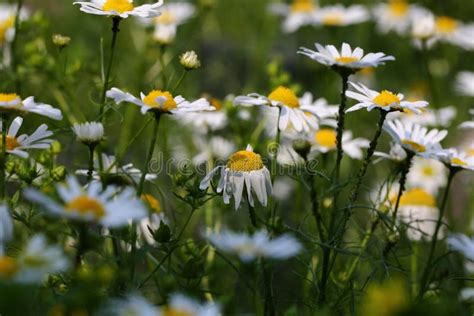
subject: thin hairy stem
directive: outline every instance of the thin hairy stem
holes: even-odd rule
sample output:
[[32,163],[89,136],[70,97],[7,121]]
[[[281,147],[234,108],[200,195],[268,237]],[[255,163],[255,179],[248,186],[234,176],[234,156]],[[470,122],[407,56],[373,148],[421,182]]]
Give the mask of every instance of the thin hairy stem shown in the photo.
[[5,200],[6,192],[6,157],[7,135],[7,120],[5,115],[1,115],[2,129],[2,139],[0,162],[0,198],[2,201]]

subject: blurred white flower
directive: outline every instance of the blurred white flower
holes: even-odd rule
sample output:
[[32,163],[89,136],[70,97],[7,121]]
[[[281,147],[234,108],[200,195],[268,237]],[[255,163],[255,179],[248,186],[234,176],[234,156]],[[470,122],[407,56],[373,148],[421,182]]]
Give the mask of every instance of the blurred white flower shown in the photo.
[[270,173],[263,163],[260,155],[253,152],[253,149],[249,144],[245,150],[237,151],[229,157],[228,161],[226,166],[219,166],[210,171],[203,179],[200,184],[200,189],[203,190],[208,188],[213,177],[220,172],[220,179],[217,188],[218,193],[223,193],[223,199],[225,204],[229,204],[232,195],[235,203],[235,209],[238,209],[244,192],[244,186],[246,190],[245,194],[250,205],[254,206],[253,192],[262,206],[267,206],[268,196],[272,194],[272,185],[270,177]]
[[459,73],[458,73],[456,77],[455,87],[458,92],[463,95],[474,97],[474,72],[467,71],[463,71]]
[[200,137],[196,139],[197,144],[201,151],[198,155],[194,156],[192,160],[194,165],[199,165],[207,162],[212,159],[216,159],[220,160],[229,157],[237,149],[234,143],[221,136],[212,136],[208,142]]
[[0,257],[4,255],[5,244],[12,239],[13,235],[13,222],[9,212],[8,206],[5,204],[0,204]]
[[168,305],[164,307],[159,308],[158,316],[184,315],[201,316],[217,316],[221,315],[220,308],[219,306],[211,302],[208,302],[203,304],[182,294],[176,293],[172,294]]
[[148,206],[148,208],[150,211],[148,216],[141,219],[137,227],[138,235],[142,237],[147,244],[152,245],[157,244],[150,230],[154,231],[158,230],[162,222],[166,222],[165,215],[162,208],[161,204],[156,198],[149,194],[144,194],[140,197]]
[[[317,153],[326,153],[330,151],[335,151],[337,147],[337,139],[336,141],[337,134],[336,130],[332,128],[321,128],[308,136],[308,140],[311,144],[311,151],[310,155]],[[352,132],[348,130],[343,132],[342,139],[342,147],[344,152],[350,157],[354,159],[363,159],[363,148],[368,148],[370,144],[370,141],[364,138],[353,138]]]
[[20,114],[26,114],[30,112],[45,116],[57,120],[61,120],[62,116],[61,111],[55,108],[48,104],[36,103],[33,96],[31,96],[23,100],[22,100],[20,96],[14,93],[0,93],[0,112],[13,113]]
[[103,311],[103,314],[117,316],[130,316],[134,315],[139,316],[154,316],[159,315],[159,309],[152,304],[140,295],[136,294],[130,294],[124,298],[120,299],[113,299],[109,301],[109,302]]
[[404,122],[414,124],[418,124],[423,126],[440,127],[449,127],[451,123],[456,116],[458,110],[453,106],[442,107],[444,108],[434,109],[422,108],[421,113],[417,114],[409,111],[407,112],[392,112],[387,115],[387,120],[393,120],[398,119]]
[[427,159],[420,157],[414,157],[410,170],[407,176],[407,182],[408,186],[413,187],[417,187],[421,188],[434,195],[436,195],[439,189],[443,187],[446,183],[447,179],[446,168],[442,163],[437,160],[433,159]]
[[466,24],[451,17],[447,16],[440,16],[435,18],[435,24],[436,38],[442,41],[447,42],[467,50],[474,50],[474,38],[472,34],[474,34],[474,24]]
[[469,260],[474,261],[474,238],[470,238],[467,236],[463,234],[452,234],[454,235],[450,235],[447,239],[448,246],[452,249],[460,252]]
[[[23,117],[16,117],[12,122],[8,129],[6,139],[6,152],[23,158],[28,158],[27,150],[32,149],[49,149],[53,141],[52,139],[46,139],[54,134],[48,130],[48,126],[45,124],[40,125],[31,135],[23,134],[17,137],[17,134],[23,122]],[[3,125],[0,121],[0,132],[3,131]],[[0,141],[2,140],[2,137],[0,135]],[[3,143],[0,142],[0,149],[2,144]]]
[[316,21],[318,8],[316,2],[312,0],[293,0],[291,4],[277,3],[271,3],[269,6],[269,11],[274,14],[284,17],[284,20],[282,26],[282,30],[286,33],[292,33],[296,31],[300,28],[307,25],[314,25]]
[[[395,142],[391,142],[391,146],[389,152],[390,153],[386,153],[377,151],[374,152],[374,156],[379,157],[382,159],[386,159],[391,160],[396,162],[400,162],[406,159],[407,155],[406,156],[406,152],[400,144]],[[375,160],[374,163],[378,162],[380,159],[379,160]]]
[[210,242],[219,250],[237,255],[243,262],[250,262],[261,257],[281,260],[293,257],[302,251],[302,246],[291,234],[284,234],[275,238],[271,239],[269,234],[264,230],[256,231],[253,236],[245,233],[236,233],[229,231],[223,231],[219,233],[214,233],[207,236]]
[[227,126],[228,122],[227,114],[222,104],[218,99],[206,95],[206,99],[209,101],[210,105],[216,109],[216,111],[205,111],[196,113],[194,112],[179,113],[173,116],[177,122],[184,126],[188,126],[191,125],[195,131],[205,135],[209,132],[219,130]]
[[413,4],[409,4],[406,0],[389,0],[388,2],[376,4],[373,10],[373,15],[376,22],[377,29],[382,33],[386,33],[390,31],[393,31],[400,35],[405,34],[411,26],[411,23],[414,22],[414,18],[418,12],[426,12],[426,9],[425,9]]
[[369,12],[364,6],[360,5],[352,5],[348,7],[344,7],[343,5],[337,4],[335,5],[323,7],[316,11],[315,24],[319,25],[332,26],[345,26],[362,23],[369,20],[370,16]]
[[79,4],[81,11],[89,14],[110,16],[114,16],[122,18],[127,18],[130,16],[145,18],[151,18],[160,15],[159,8],[163,5],[163,0],[159,0],[159,1],[153,4],[148,4],[142,5],[135,7],[132,0],[92,0],[90,1],[80,1],[72,3],[74,4]]
[[97,144],[103,139],[104,135],[104,128],[101,122],[86,122],[81,124],[74,124],[72,128],[78,140],[83,143],[87,145]]
[[131,188],[127,188],[120,192],[113,186],[108,186],[103,192],[101,182],[93,182],[85,189],[81,187],[77,179],[73,176],[68,176],[66,180],[66,184],[56,184],[57,193],[63,202],[59,203],[42,193],[34,189],[30,188],[24,190],[24,196],[28,199],[39,204],[46,210],[54,215],[80,221],[95,222],[105,227],[113,228],[128,225],[129,220],[139,220],[147,215],[147,211],[141,200],[137,200],[135,191]]
[[435,157],[448,166],[452,168],[471,170],[474,170],[474,157],[470,152],[460,151],[455,148],[450,148],[445,150],[435,153]]
[[[17,11],[17,5],[15,4],[0,3],[0,47],[4,46],[4,44],[12,41],[14,37],[15,31],[15,22]],[[22,8],[19,16],[21,21],[27,19],[29,15],[29,11],[24,8]]]

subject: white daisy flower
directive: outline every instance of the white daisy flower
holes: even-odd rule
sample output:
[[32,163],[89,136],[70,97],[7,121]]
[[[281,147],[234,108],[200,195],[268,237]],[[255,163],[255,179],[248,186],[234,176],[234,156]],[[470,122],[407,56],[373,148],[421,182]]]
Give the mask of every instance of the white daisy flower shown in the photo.
[[180,315],[205,316],[217,316],[221,315],[220,307],[212,302],[207,302],[203,304],[180,293],[172,294],[168,305],[164,307],[159,308],[157,316]]
[[467,236],[463,234],[452,234],[454,235],[450,235],[447,239],[448,246],[452,249],[460,252],[469,260],[474,261],[474,238],[470,238]]
[[129,316],[133,315],[142,316],[153,316],[160,315],[158,308],[141,296],[136,294],[131,294],[121,299],[112,299],[107,305],[103,311],[103,314],[107,315],[120,316]]
[[113,228],[127,225],[129,220],[138,220],[147,215],[146,209],[142,202],[136,198],[134,189],[126,188],[121,192],[117,192],[115,187],[109,186],[106,190],[102,191],[100,182],[93,182],[85,189],[81,187],[77,179],[73,176],[68,176],[66,180],[66,184],[57,184],[56,188],[62,203],[57,202],[37,190],[29,188],[23,192],[26,198],[41,205],[44,209],[55,215],[81,221],[94,222],[98,223],[105,227]]
[[12,239],[13,235],[13,222],[9,212],[8,206],[5,204],[0,204],[0,257],[4,256],[4,252],[5,244]]
[[457,109],[453,106],[449,106],[437,109],[420,108],[421,113],[416,113],[411,111],[399,112],[392,112],[387,115],[387,120],[393,120],[398,119],[404,122],[414,124],[418,124],[423,126],[442,127],[449,127],[451,123],[455,118],[457,113]]
[[[53,141],[52,139],[46,139],[54,134],[50,130],[49,132],[47,125],[45,124],[40,125],[31,135],[24,134],[17,136],[18,132],[21,127],[23,121],[23,117],[16,117],[12,122],[7,132],[6,143],[6,152],[23,158],[28,158],[27,150],[34,149],[49,149]],[[0,121],[0,131],[3,131],[3,126]],[[2,143],[0,142],[0,149]]]
[[20,96],[14,93],[0,93],[0,112],[9,114],[7,113],[25,114],[30,112],[49,117],[56,120],[62,120],[62,115],[60,110],[52,107],[51,105],[39,103],[36,103],[33,96],[31,96],[23,100],[22,100]]
[[[376,151],[374,152],[374,156],[379,157],[382,159],[386,159],[391,160],[397,162],[401,162],[405,160],[407,156],[406,152],[400,144],[395,142],[391,142],[391,145],[389,153],[387,153]],[[381,159],[374,161],[375,164],[377,162]]]
[[255,232],[253,236],[243,233],[236,233],[225,230],[219,233],[214,233],[207,236],[210,242],[219,250],[237,255],[243,262],[250,262],[260,257],[281,260],[290,258],[296,255],[302,251],[302,245],[291,234],[284,234],[272,239],[266,230],[262,230]]
[[386,33],[393,31],[400,35],[405,34],[409,29],[417,11],[425,12],[426,10],[413,4],[409,4],[406,0],[390,0],[386,3],[382,3],[376,4],[373,10],[373,15],[375,19],[377,29],[382,33]]
[[76,136],[79,141],[87,145],[92,144],[97,144],[103,139],[104,135],[104,128],[101,122],[86,122],[81,124],[78,123],[73,125],[72,129]]
[[221,102],[215,98],[211,97],[205,98],[209,101],[210,105],[214,107],[217,111],[207,111],[199,113],[183,113],[175,115],[176,120],[184,126],[193,125],[193,131],[196,131],[202,134],[206,134],[214,131],[219,130],[227,126],[228,122],[228,118],[226,113],[223,107]]
[[[135,183],[138,183],[140,179],[142,174],[141,170],[135,168],[132,163],[126,164],[122,166],[117,165],[116,158],[115,156],[102,153],[102,164],[103,168],[102,175],[106,181],[110,181],[111,183],[122,184],[130,184],[130,180]],[[100,169],[100,163],[98,158],[94,158],[94,170],[92,174],[93,179],[97,181],[101,181],[101,174],[96,171]],[[156,174],[147,173],[145,176],[145,181],[153,181],[157,178]],[[85,169],[80,169],[76,171],[76,175],[87,176],[89,171]]]
[[369,20],[370,16],[368,10],[364,7],[360,5],[352,5],[348,7],[344,7],[343,5],[338,4],[336,5],[328,6],[320,8],[316,13],[315,24],[319,25],[332,26],[345,26],[362,23]]
[[[415,188],[405,191],[401,196],[399,204],[399,209],[397,215],[398,219],[408,225],[407,230],[407,237],[411,240],[415,241],[426,240],[430,240],[434,234],[439,214],[439,210],[436,205],[436,200],[434,196],[421,188]],[[396,196],[392,200],[392,204],[395,204]]]
[[442,151],[440,143],[447,135],[447,130],[441,130],[433,129],[429,131],[427,128],[417,124],[406,123],[399,120],[395,120],[393,121],[386,121],[383,128],[392,138],[396,142],[400,144],[404,149],[417,155],[423,157],[428,158]]
[[446,169],[444,165],[437,160],[433,159],[426,159],[419,157],[414,157],[410,170],[407,176],[407,185],[411,187],[416,187],[421,188],[430,193],[434,195],[438,192],[438,190],[446,185],[447,179]]
[[437,152],[435,156],[442,162],[451,168],[463,169],[470,170],[474,170],[474,156],[470,152],[460,151],[454,148],[450,148],[439,152]]
[[462,288],[459,294],[459,300],[462,301],[472,302],[474,299],[474,288]]
[[16,281],[22,283],[41,283],[46,279],[48,275],[64,271],[68,268],[69,263],[61,248],[57,246],[48,246],[45,236],[41,235],[35,235],[30,239],[25,248],[21,251],[16,259],[17,271],[13,278]]
[[135,7],[132,0],[93,0],[89,1],[80,1],[72,3],[74,4],[80,4],[80,11],[90,14],[98,15],[113,16],[123,18],[127,18],[130,16],[145,18],[150,18],[158,16],[161,12],[157,10],[163,5],[163,0],[159,0],[159,1],[153,4],[148,4],[142,5]]
[[312,128],[317,128],[318,125],[316,115],[311,104],[302,103],[310,100],[307,98],[298,98],[292,90],[286,87],[280,86],[267,95],[268,97],[255,93],[250,94],[247,96],[239,96],[235,98],[234,105],[251,106],[259,106],[264,105],[276,107],[279,107],[281,112],[278,128],[283,131],[290,127],[290,126],[299,133],[303,131],[307,132]]
[[466,24],[451,17],[445,16],[440,16],[435,18],[435,34],[436,38],[440,40],[460,47],[467,50],[474,50],[474,37],[471,35],[474,34],[474,24]]
[[208,173],[200,183],[200,189],[204,190],[208,188],[213,177],[220,171],[220,178],[217,189],[218,193],[223,193],[223,199],[225,204],[230,204],[230,197],[234,197],[235,209],[239,207],[245,185],[246,190],[246,196],[250,205],[254,206],[253,192],[262,206],[267,206],[268,196],[272,194],[272,184],[269,170],[264,165],[260,155],[253,152],[253,148],[248,144],[246,150],[238,151],[230,156],[226,165],[216,167]]
[[456,77],[456,88],[459,93],[463,95],[474,97],[474,72],[466,71],[461,71]]
[[[336,141],[337,133],[334,128],[321,128],[308,137],[308,140],[311,144],[311,149],[310,156],[317,153],[327,153],[331,151],[335,151],[337,148],[337,139]],[[364,154],[362,149],[370,147],[370,141],[364,138],[354,138],[351,131],[347,130],[343,132],[342,139],[342,147],[344,152],[350,157],[354,159],[363,159]]]
[[[17,12],[17,4],[12,4],[0,3],[0,48],[7,42],[8,43],[12,41],[14,37],[15,31],[15,20]],[[22,8],[20,12],[20,21],[24,20],[28,17],[29,13],[26,9]]]
[[128,93],[122,91],[117,88],[113,88],[106,92],[107,97],[113,99],[118,104],[125,102],[132,103],[139,106],[142,114],[146,114],[148,111],[160,113],[167,113],[171,114],[195,112],[206,111],[211,111],[215,110],[204,97],[192,102],[187,101],[181,96],[173,97],[171,93],[168,91],[153,90],[146,95],[142,93],[140,95],[140,99]]
[[197,155],[192,158],[193,165],[198,165],[209,162],[209,160],[214,159],[220,160],[225,159],[231,155],[232,153],[236,151],[236,147],[234,143],[220,136],[212,136],[209,141],[205,140],[201,137],[196,139],[197,147],[201,148],[201,152]]
[[269,5],[269,9],[271,13],[284,17],[282,28],[285,33],[292,33],[296,31],[300,28],[307,25],[312,25],[316,22],[318,8],[316,3],[312,0],[293,0],[291,4],[273,3]]
[[315,43],[316,51],[303,47],[297,52],[306,56],[317,62],[330,67],[341,68],[357,71],[364,68],[371,67],[376,67],[385,63],[385,61],[392,61],[396,59],[394,57],[380,52],[376,53],[369,53],[364,56],[364,50],[358,47],[352,50],[350,45],[344,42],[340,52],[332,45],[323,46],[319,43]]
[[350,85],[358,92],[350,91],[346,91],[346,96],[360,102],[346,110],[346,112],[350,112],[365,108],[369,111],[375,108],[378,108],[387,111],[394,111],[392,110],[407,112],[409,111],[418,114],[422,112],[421,109],[427,106],[429,102],[423,101],[416,101],[412,102],[404,100],[404,95],[399,93],[395,94],[387,90],[383,90],[379,92],[372,90],[361,84],[350,82]]
[[430,12],[426,10],[412,12],[413,14],[411,31],[411,35],[414,44],[417,48],[421,49],[425,43],[427,48],[431,48],[438,40],[435,35],[436,35],[436,24],[434,15]]
[[463,129],[474,129],[474,109],[470,109],[469,112],[472,117],[473,115],[473,119],[469,120],[471,121],[466,121],[462,123],[458,126],[458,128]]

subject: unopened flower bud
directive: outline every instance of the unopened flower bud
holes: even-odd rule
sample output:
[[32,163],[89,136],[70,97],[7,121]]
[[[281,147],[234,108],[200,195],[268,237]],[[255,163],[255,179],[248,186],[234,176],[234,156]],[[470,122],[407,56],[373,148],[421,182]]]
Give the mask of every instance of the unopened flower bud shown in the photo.
[[61,35],[62,34],[56,34],[52,36],[52,39],[53,43],[61,48],[63,48],[67,46],[70,43],[71,39],[70,37]]
[[180,56],[180,62],[183,67],[187,70],[192,70],[197,69],[201,67],[201,63],[199,59],[197,54],[193,51],[189,51],[187,52],[186,52]]

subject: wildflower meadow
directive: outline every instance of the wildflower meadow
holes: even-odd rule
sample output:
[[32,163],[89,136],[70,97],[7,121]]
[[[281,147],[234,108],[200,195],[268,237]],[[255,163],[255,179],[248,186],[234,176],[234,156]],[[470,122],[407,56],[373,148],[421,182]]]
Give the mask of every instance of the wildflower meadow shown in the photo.
[[139,315],[188,316],[241,315],[358,315],[371,316],[424,315],[474,315],[474,2],[470,0],[339,0],[0,0],[0,315]]

